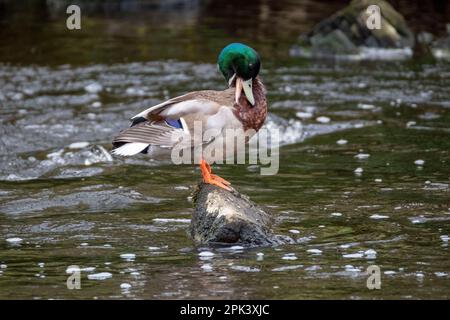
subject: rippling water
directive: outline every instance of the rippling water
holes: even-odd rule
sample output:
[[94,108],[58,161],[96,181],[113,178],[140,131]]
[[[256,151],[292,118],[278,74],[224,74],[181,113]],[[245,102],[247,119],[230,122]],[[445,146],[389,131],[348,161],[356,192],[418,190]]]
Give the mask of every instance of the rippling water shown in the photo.
[[[195,247],[187,233],[192,205],[189,198],[193,187],[199,180],[199,172],[192,166],[174,166],[167,162],[151,161],[144,156],[131,159],[114,158],[109,154],[111,137],[128,123],[128,119],[142,109],[175,95],[198,89],[225,88],[214,64],[170,60],[146,62],[57,66],[0,64],[0,298],[46,299],[51,298],[281,298],[449,298],[450,262],[448,245],[450,230],[450,70],[449,64],[309,62],[299,59],[276,62],[268,56],[262,76],[268,88],[271,114],[267,125],[281,129],[280,172],[274,176],[261,176],[254,166],[216,166],[216,170],[255,201],[270,208],[278,221],[275,232],[293,237],[297,244],[248,250],[239,247],[224,249]],[[382,290],[367,290],[366,268],[375,264],[381,268]],[[66,289],[67,268],[74,265],[81,267],[81,290]]]
[[[450,170],[449,85],[450,73],[446,65],[426,65],[414,70],[404,64],[374,65],[331,65],[317,62],[287,67],[275,66],[265,70],[263,76],[268,87],[271,115],[268,125],[283,129],[279,175],[262,177],[250,166],[221,166],[216,169],[256,201],[271,208],[278,220],[277,232],[297,238],[298,244],[255,250],[213,250],[214,256],[198,256],[205,249],[194,247],[186,232],[192,209],[188,197],[200,175],[194,168],[147,160],[144,156],[133,159],[115,159],[109,155],[111,135],[127,124],[131,115],[170,96],[194,89],[224,87],[214,65],[171,61],[76,67],[1,67],[1,203],[1,298],[126,297],[149,298],[269,298],[448,297],[450,262],[447,248],[450,216],[449,177]],[[82,272],[82,291],[70,291],[65,288],[66,268],[72,264],[89,269]],[[378,264],[383,273],[383,291],[374,293],[366,288],[366,267]],[[113,277],[104,281],[87,279],[87,275],[109,271]],[[127,252],[137,256],[131,262],[120,258]],[[123,293],[120,283],[130,283],[132,288]],[[10,243],[5,240],[16,237],[23,241]],[[415,160],[425,160],[422,166],[415,164]],[[354,172],[356,168],[364,169],[360,175]]]

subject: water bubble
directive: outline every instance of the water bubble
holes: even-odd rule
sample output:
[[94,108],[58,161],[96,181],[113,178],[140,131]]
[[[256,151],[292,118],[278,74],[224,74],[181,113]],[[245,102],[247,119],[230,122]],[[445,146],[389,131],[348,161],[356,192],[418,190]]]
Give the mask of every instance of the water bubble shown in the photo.
[[344,254],[343,257],[346,258],[361,258],[363,257],[363,253],[353,253],[351,254]]
[[360,154],[355,155],[355,159],[356,158],[360,160],[368,159],[370,156],[370,154],[362,153],[358,153]]
[[100,272],[102,273],[91,274],[86,277],[91,280],[103,280],[107,279],[112,278],[112,274],[108,272]]
[[121,283],[120,286],[121,289],[125,290],[129,290],[132,286],[131,284],[127,283]]
[[372,249],[369,249],[364,252],[364,253],[367,259],[375,259],[377,254],[377,252],[376,251]]
[[211,257],[215,255],[213,252],[209,251],[203,251],[198,254],[201,257]]
[[213,268],[211,264],[205,264],[200,267],[204,270],[202,271],[209,272],[213,271]]
[[342,213],[338,212],[335,212],[331,213],[331,216],[335,217],[339,217],[342,216]]
[[298,269],[304,266],[302,265],[290,265],[288,266],[284,266],[272,269],[272,271],[277,272],[287,271],[292,270]]
[[385,273],[383,274],[388,275],[392,275],[396,274],[396,272],[391,270],[388,270],[383,272]]
[[298,118],[305,119],[309,119],[313,117],[313,113],[307,112],[297,112],[296,115]]
[[89,146],[89,142],[73,142],[75,143],[71,143],[68,147],[70,149],[81,149],[86,147]]
[[423,166],[425,162],[424,160],[420,159],[416,160],[415,159],[414,164],[418,166]]
[[11,244],[19,244],[24,240],[21,238],[17,237],[13,237],[11,238],[7,238],[6,241]]
[[133,253],[124,253],[126,254],[121,254],[120,257],[121,258],[125,260],[130,261],[134,260],[136,257],[137,256]]
[[285,254],[282,258],[284,260],[297,260],[297,258],[294,253],[287,253],[289,254]]
[[316,120],[317,122],[325,124],[326,123],[328,123],[332,120],[328,117],[324,116],[319,116],[321,117],[317,117]]
[[383,219],[388,219],[389,217],[390,216],[375,214],[374,214],[369,217],[372,219],[378,220]]
[[91,93],[98,93],[103,90],[103,89],[102,85],[96,82],[86,85],[84,89],[88,92]]

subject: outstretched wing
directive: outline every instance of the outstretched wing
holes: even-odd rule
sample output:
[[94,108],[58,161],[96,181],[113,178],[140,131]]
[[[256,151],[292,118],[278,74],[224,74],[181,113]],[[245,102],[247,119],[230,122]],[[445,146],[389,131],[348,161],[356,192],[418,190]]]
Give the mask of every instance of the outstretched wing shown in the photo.
[[231,90],[219,91],[205,90],[190,93],[170,99],[160,104],[151,107],[143,111],[131,118],[132,121],[140,118],[144,118],[150,120],[152,115],[158,115],[163,118],[178,119],[189,114],[200,113],[207,115],[215,114],[222,105],[233,105],[233,91]]
[[[149,146],[157,146],[163,148],[171,148],[180,141],[192,143],[193,129],[193,125],[195,121],[200,121],[206,124],[212,122],[217,126],[218,122],[222,117],[224,106],[233,105],[233,91],[226,90],[221,92],[215,91],[202,91],[194,92],[168,100],[162,103],[145,110],[131,118],[132,122],[131,127],[122,131],[114,138],[113,142],[114,148],[112,152],[114,154],[129,156],[142,152],[145,153]],[[227,122],[223,118],[221,122]]]

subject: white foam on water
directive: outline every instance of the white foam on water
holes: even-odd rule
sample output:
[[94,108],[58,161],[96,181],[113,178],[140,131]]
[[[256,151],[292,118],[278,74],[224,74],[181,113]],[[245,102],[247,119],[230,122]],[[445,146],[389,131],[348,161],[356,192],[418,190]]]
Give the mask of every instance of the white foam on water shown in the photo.
[[318,265],[315,265],[305,268],[305,271],[314,271],[321,270],[322,268],[322,267]]
[[370,156],[370,154],[362,153],[360,153],[354,156],[354,157],[360,160],[368,159]]
[[175,218],[156,218],[152,221],[159,223],[174,223],[172,222],[179,223],[190,223],[191,221],[191,219]]
[[308,249],[307,252],[313,254],[319,255],[322,254],[322,250],[316,249]]
[[13,237],[11,238],[7,238],[6,241],[11,244],[18,244],[22,242],[24,240],[21,238],[17,237]]
[[68,147],[70,149],[81,149],[86,147],[89,146],[90,143],[88,142],[73,142],[75,143],[71,143]]
[[209,251],[203,251],[198,254],[201,257],[213,257],[215,254],[213,252]]
[[81,272],[81,269],[78,267],[70,266],[72,267],[68,267],[66,270],[66,273],[69,274],[71,274],[77,272]]
[[423,166],[425,163],[425,161],[421,159],[417,159],[419,160],[415,160],[414,163],[415,165],[419,166]]
[[340,139],[335,142],[339,145],[346,145],[348,142],[349,141],[344,139]]
[[288,231],[291,233],[296,234],[300,234],[300,231],[295,229],[292,229]]
[[372,249],[369,249],[365,251],[364,254],[366,257],[366,259],[375,259],[377,255],[377,252],[376,251]]
[[361,272],[361,269],[353,266],[354,265],[346,265],[345,267],[345,271],[350,272]]
[[364,168],[359,167],[355,169],[354,172],[354,173],[358,175],[362,174],[364,170],[362,169]]
[[420,224],[426,222],[426,219],[422,217],[417,217],[419,218],[410,218],[411,222],[411,223],[416,224]]
[[84,267],[86,268],[81,268],[81,271],[84,272],[91,272],[95,271],[96,267]]
[[93,280],[105,280],[111,278],[112,278],[112,274],[108,272],[100,272],[102,273],[91,274],[87,275],[88,279]]
[[305,119],[309,119],[313,117],[313,113],[307,112],[297,112],[296,115],[298,118]]
[[85,90],[90,93],[98,93],[103,90],[103,86],[100,84],[96,82],[94,82],[84,87]]
[[154,246],[150,246],[149,245],[148,250],[152,251],[156,251],[162,249],[160,247]]
[[131,289],[132,285],[128,283],[122,283],[121,282],[120,287],[122,290],[127,290]]
[[361,258],[363,257],[363,253],[353,253],[351,254],[345,254],[344,253],[343,258]]
[[242,246],[232,246],[228,249],[231,250],[239,250],[237,251],[242,250],[245,248]]
[[120,258],[131,261],[132,259],[133,261],[136,257],[136,254],[132,253],[124,253],[126,254],[122,254],[121,253]]
[[388,219],[389,217],[390,216],[375,214],[374,214],[369,217],[372,219],[379,220],[384,219]]
[[397,272],[392,270],[391,270],[384,271],[384,274],[387,275],[393,275],[397,273]]
[[448,276],[448,273],[444,272],[435,272],[434,274],[438,277],[444,277]]
[[175,186],[174,189],[177,190],[189,190],[189,187],[185,186],[180,186],[182,185],[179,186]]
[[45,267],[45,263],[41,262],[39,262],[38,265],[40,268],[44,268]]
[[298,269],[303,267],[303,265],[291,265],[289,266],[284,266],[272,269],[271,271],[278,272],[293,270]]
[[416,275],[417,278],[423,278],[424,276],[425,275],[421,272],[417,272]]
[[201,269],[206,272],[209,272],[213,271],[213,268],[211,264],[205,264],[201,266]]
[[237,265],[239,266],[231,266],[232,271],[233,270],[245,272],[260,272],[260,269],[258,268],[254,268],[247,266],[241,266]]
[[324,116],[319,116],[321,117],[317,117],[316,120],[317,122],[325,124],[326,123],[328,123],[332,120],[328,117]]
[[295,255],[294,253],[289,253],[285,255],[281,258],[284,260],[296,260],[298,259]]
[[91,272],[95,271],[96,268],[94,267],[89,267],[81,268],[77,266],[70,266],[66,269],[66,273],[68,274],[72,274],[76,272]]
[[342,215],[343,214],[338,212],[334,212],[330,214],[331,216],[336,217],[341,217]]
[[357,106],[359,109],[366,110],[371,110],[375,109],[375,106],[370,104],[359,103]]

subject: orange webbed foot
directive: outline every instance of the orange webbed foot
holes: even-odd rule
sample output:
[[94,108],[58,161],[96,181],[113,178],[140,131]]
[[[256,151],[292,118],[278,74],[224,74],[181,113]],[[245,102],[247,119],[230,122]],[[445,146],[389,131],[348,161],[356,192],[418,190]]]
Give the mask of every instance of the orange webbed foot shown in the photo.
[[232,190],[229,186],[231,183],[224,179],[218,176],[211,173],[211,169],[210,165],[206,163],[206,161],[202,159],[200,163],[200,168],[201,170],[204,183],[211,184],[226,190],[228,191],[232,191]]

